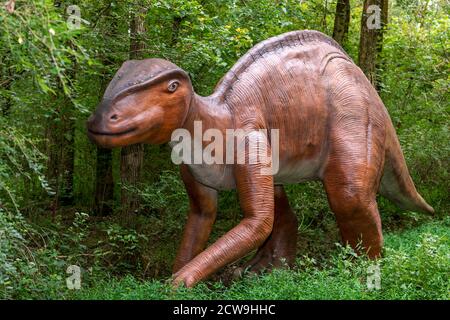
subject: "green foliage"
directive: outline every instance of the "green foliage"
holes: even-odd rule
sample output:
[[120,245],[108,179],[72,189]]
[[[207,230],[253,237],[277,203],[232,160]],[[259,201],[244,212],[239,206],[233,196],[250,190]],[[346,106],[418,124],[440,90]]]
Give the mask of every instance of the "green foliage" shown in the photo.
[[[450,286],[449,277],[450,273],[448,225],[450,220],[446,219],[443,225],[439,223],[426,224],[415,230],[386,236],[386,250],[384,258],[375,263],[363,257],[357,257],[350,248],[340,246],[330,257],[327,264],[319,266],[313,258],[306,256],[299,258],[295,270],[275,270],[271,273],[259,276],[248,274],[241,280],[234,282],[228,287],[219,282],[201,284],[192,289],[179,288],[175,292],[168,284],[157,281],[140,281],[130,276],[101,282],[92,288],[83,289],[72,297],[79,299],[285,299],[289,300],[304,299],[448,299]],[[372,274],[367,268],[380,265],[380,289],[367,287],[367,277]]]
[[[0,19],[3,28],[0,40],[3,45],[0,54],[4,63],[4,71],[9,77],[8,81],[14,81],[11,92],[1,92],[2,96],[12,94],[16,101],[31,106],[37,97],[25,97],[21,101],[22,95],[14,95],[16,85],[18,90],[27,90],[37,93],[39,97],[48,96],[58,96],[60,91],[72,100],[74,105],[82,110],[84,108],[74,100],[75,96],[76,85],[72,82],[69,75],[73,70],[76,64],[92,64],[85,50],[78,44],[76,39],[80,30],[69,30],[65,18],[57,8],[51,5],[46,1],[24,1],[18,3],[17,8],[14,13],[10,15],[5,9],[0,10]],[[46,112],[54,112],[47,109]]]
[[22,298],[26,297],[33,298],[60,294],[64,276],[61,267],[61,262],[58,258],[55,249],[42,247],[36,250],[33,245],[37,235],[33,229],[23,218],[20,214],[10,215],[0,208],[0,295],[1,299]]
[[449,299],[450,277],[450,256],[449,252],[450,244],[450,235],[448,231],[450,226],[450,219],[447,217],[440,226],[436,223],[422,226],[419,231],[407,233],[406,237],[398,234],[391,236],[389,240],[393,245],[386,249],[387,256],[383,262],[383,273],[390,275],[383,282],[385,285],[384,293],[392,297],[407,298],[412,295],[415,299]]
[[148,238],[142,234],[138,234],[136,230],[130,229],[126,229],[117,224],[109,224],[105,226],[105,231],[107,236],[105,240],[98,241],[97,246],[94,252],[96,259],[101,259],[107,262],[108,265],[113,266],[116,272],[121,272],[135,268],[136,268],[136,260],[137,256],[142,250],[142,245],[148,241]]
[[13,217],[9,215],[2,209],[0,209],[0,224],[1,228],[0,233],[0,248],[2,249],[0,252],[0,294],[3,299],[9,298],[14,289],[14,287],[17,282],[18,273],[19,268],[23,265],[22,261],[24,253],[23,248],[24,240],[21,233],[17,229],[23,221],[20,216]]
[[143,185],[140,190],[136,190],[142,198],[141,206],[149,211],[168,211],[175,210],[179,212],[185,212],[187,209],[188,201],[185,189],[183,184],[180,180],[178,173],[171,171],[162,171],[158,179],[155,183],[148,185]]
[[17,213],[20,207],[23,203],[23,196],[17,192],[26,186],[31,187],[36,183],[50,194],[52,193],[43,173],[45,156],[36,146],[36,141],[28,137],[17,128],[8,125],[4,119],[0,118],[0,206],[7,210],[13,208]]
[[448,141],[449,134],[448,129],[449,113],[448,104],[450,100],[448,70],[449,65],[447,32],[450,21],[449,17],[444,13],[449,9],[448,4],[442,3],[443,7],[424,7],[425,2],[417,2],[416,13],[418,9],[422,14],[416,16],[403,13],[399,7],[394,7],[388,30],[384,38],[381,71],[383,85],[381,95],[396,128],[412,176],[421,193],[427,200],[438,208],[438,214],[445,215],[449,210],[449,160],[450,151]]

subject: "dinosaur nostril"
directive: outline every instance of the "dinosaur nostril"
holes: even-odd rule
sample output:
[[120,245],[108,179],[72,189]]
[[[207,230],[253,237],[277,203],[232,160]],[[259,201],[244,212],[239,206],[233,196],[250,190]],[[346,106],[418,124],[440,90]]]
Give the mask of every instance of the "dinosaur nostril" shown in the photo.
[[117,114],[113,114],[110,118],[112,120],[117,120],[118,119],[118,115]]

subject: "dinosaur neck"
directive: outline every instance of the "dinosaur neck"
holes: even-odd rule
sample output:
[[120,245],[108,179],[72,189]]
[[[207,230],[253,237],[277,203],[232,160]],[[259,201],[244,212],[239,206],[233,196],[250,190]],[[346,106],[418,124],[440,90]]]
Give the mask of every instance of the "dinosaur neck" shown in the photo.
[[233,124],[231,113],[227,105],[220,102],[213,96],[203,97],[194,93],[186,119],[184,123],[183,127],[192,133],[194,128],[194,121],[201,121],[203,131],[212,128],[221,130],[231,128]]

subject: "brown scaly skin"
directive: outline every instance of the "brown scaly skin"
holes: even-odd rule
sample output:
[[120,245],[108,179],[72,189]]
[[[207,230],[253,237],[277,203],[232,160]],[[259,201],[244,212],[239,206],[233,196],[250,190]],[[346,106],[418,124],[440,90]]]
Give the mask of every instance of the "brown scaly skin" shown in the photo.
[[[195,94],[188,75],[174,64],[160,59],[133,60],[125,62],[107,89],[102,102],[88,122],[89,138],[103,147],[118,147],[141,142],[155,144],[169,142],[173,129],[184,128],[193,133],[194,121],[201,119],[204,131],[210,128],[217,128],[225,134],[225,129],[279,129],[279,171],[274,175],[261,175],[260,170],[265,164],[205,165],[181,165],[181,171],[190,201],[190,210],[181,245],[174,266],[174,285],[182,283],[190,287],[230,263],[258,248],[257,255],[246,265],[254,271],[282,264],[283,260],[290,264],[294,262],[297,231],[297,222],[281,185],[311,180],[321,180],[326,190],[331,209],[335,214],[343,241],[354,247],[361,241],[363,250],[371,259],[380,256],[383,242],[381,223],[376,201],[377,191],[405,209],[432,213],[432,209],[417,192],[409,174],[394,128],[387,112],[376,91],[361,71],[332,39],[316,31],[295,31],[271,38],[257,45],[244,55],[222,79],[211,96],[201,97]],[[241,222],[209,247],[205,248],[217,212],[217,190],[236,188],[244,216]],[[265,143],[270,146],[270,134]]]

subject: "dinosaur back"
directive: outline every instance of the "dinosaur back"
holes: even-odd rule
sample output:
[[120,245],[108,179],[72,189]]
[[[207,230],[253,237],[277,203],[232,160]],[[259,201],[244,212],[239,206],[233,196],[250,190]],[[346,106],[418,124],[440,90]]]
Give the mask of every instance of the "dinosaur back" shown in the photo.
[[262,58],[266,56],[289,48],[310,46],[312,44],[318,44],[322,43],[331,46],[344,56],[351,61],[351,59],[338,43],[328,36],[320,32],[312,30],[299,30],[285,33],[268,39],[259,43],[253,47],[243,56],[235,64],[225,75],[217,85],[214,93],[220,100],[225,101],[232,91],[234,84],[239,81],[241,75],[247,71],[252,66],[257,63],[260,63]]

